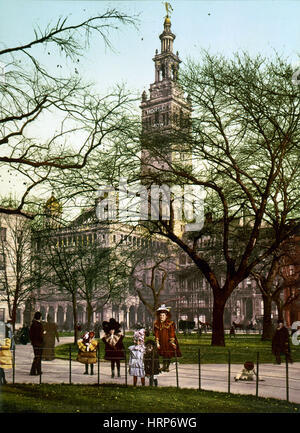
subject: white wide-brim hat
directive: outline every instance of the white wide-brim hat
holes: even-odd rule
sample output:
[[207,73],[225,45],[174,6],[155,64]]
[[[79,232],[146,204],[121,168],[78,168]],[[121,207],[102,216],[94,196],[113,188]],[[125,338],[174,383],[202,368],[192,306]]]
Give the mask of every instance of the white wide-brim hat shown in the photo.
[[165,312],[163,311],[169,312],[171,308],[172,307],[167,307],[165,306],[167,305],[163,304],[155,311],[160,312]]

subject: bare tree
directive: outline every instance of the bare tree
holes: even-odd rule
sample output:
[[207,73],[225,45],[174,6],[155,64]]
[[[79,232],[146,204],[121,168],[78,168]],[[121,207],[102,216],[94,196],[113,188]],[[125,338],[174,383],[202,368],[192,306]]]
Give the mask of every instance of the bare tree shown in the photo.
[[[120,25],[134,24],[135,19],[112,8],[103,13],[78,23],[71,22],[66,18],[61,18],[53,25],[48,25],[45,30],[35,29],[33,39],[18,46],[0,49],[0,60],[5,66],[5,77],[0,83],[1,102],[0,117],[0,145],[2,150],[0,160],[2,175],[17,176],[23,188],[18,204],[13,209],[0,205],[0,210],[7,214],[23,214],[29,218],[34,216],[26,212],[26,206],[32,199],[33,193],[38,194],[42,185],[49,189],[49,183],[62,173],[82,170],[96,150],[108,140],[112,140],[116,133],[124,128],[123,109],[131,98],[120,87],[106,95],[98,97],[90,84],[84,82],[78,71],[80,62],[93,34],[98,35],[106,45],[110,46],[110,32]],[[46,52],[49,58],[59,59],[51,66],[43,66],[41,59]],[[36,131],[42,124],[47,137],[38,137]],[[48,131],[45,125],[49,125]]]
[[2,300],[7,302],[9,316],[12,321],[13,329],[15,326],[18,306],[19,308],[29,295],[32,289],[29,283],[31,270],[31,232],[30,221],[19,215],[12,215],[0,214],[0,221],[1,232],[0,241],[0,254],[1,262],[0,278],[1,290],[0,295]]
[[[168,221],[160,216],[159,223],[149,222],[151,230],[167,237],[185,251],[201,271],[211,286],[214,299],[212,345],[225,345],[223,318],[225,304],[240,282],[247,278],[257,265],[273,254],[281,243],[299,227],[299,193],[296,185],[299,174],[299,138],[300,108],[299,89],[292,84],[293,68],[280,58],[269,60],[258,56],[252,59],[248,54],[237,55],[231,60],[205,53],[200,64],[190,62],[181,76],[181,86],[190,96],[194,110],[191,129],[187,130],[176,124],[176,119],[172,119],[172,128],[168,131],[144,131],[144,141],[147,145],[147,150],[152,155],[148,162],[147,182],[156,181],[161,174],[161,182],[180,185],[189,184],[203,186],[206,191],[205,205],[212,210],[212,223],[221,227],[222,257],[225,267],[225,275],[218,276],[218,264],[204,256],[199,246],[202,232],[182,235],[175,232],[175,219],[172,211]],[[194,166],[169,156],[175,152],[184,152],[188,155],[193,154]],[[266,227],[270,228],[271,234],[268,245],[261,243],[259,255],[256,250],[260,237]],[[232,247],[239,238],[239,250]],[[160,169],[156,161],[161,162]]]
[[283,242],[280,246],[270,257],[256,267],[252,274],[257,282],[261,292],[264,306],[263,329],[262,340],[271,339],[273,333],[273,329],[271,315],[271,306],[273,302],[276,304],[278,312],[278,319],[283,320],[284,310],[292,305],[299,297],[299,291],[296,289],[299,282],[299,260],[297,256],[297,252],[293,247],[293,238],[290,238]]

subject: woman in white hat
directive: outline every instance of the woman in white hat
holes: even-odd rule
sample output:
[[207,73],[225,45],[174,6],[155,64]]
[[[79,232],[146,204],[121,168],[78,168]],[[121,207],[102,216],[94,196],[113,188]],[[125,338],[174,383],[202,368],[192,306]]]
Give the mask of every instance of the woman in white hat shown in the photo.
[[163,364],[162,371],[169,371],[169,367],[171,358],[177,356],[178,358],[182,356],[176,336],[175,329],[175,323],[171,319],[170,308],[163,304],[156,311],[157,315],[157,319],[154,324],[154,334],[156,342],[159,355],[163,357]]

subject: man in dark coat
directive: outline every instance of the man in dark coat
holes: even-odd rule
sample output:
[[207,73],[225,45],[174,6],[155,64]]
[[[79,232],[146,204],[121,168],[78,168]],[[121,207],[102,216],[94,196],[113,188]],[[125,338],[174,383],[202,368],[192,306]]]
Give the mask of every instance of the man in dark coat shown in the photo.
[[41,363],[43,348],[44,339],[43,338],[43,332],[44,334],[43,326],[41,322],[41,312],[36,312],[32,321],[29,332],[30,336],[31,343],[33,347],[34,354],[34,358],[31,369],[30,375],[41,375]]
[[281,354],[285,355],[288,362],[292,363],[291,354],[290,356],[289,334],[288,330],[284,325],[284,324],[282,320],[278,320],[278,326],[273,337],[272,342],[272,351],[276,358],[276,360],[277,364],[281,364]]

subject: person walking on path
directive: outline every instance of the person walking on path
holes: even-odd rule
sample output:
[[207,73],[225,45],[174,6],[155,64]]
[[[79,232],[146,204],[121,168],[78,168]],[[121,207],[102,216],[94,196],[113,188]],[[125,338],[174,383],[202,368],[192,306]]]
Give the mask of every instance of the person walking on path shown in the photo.
[[290,353],[289,334],[288,329],[284,326],[284,322],[282,320],[278,320],[278,326],[273,337],[272,342],[272,351],[276,358],[276,360],[277,364],[281,364],[281,354],[284,354],[288,362],[293,363]]
[[175,329],[175,323],[171,320],[170,309],[163,304],[157,310],[157,319],[154,323],[154,334],[159,355],[163,357],[163,364],[162,371],[168,372],[171,358],[176,356],[181,357],[182,356],[176,336]]
[[140,377],[142,386],[145,386],[145,378],[144,359],[145,347],[144,343],[145,333],[145,329],[141,329],[134,332],[134,345],[130,345],[128,349],[130,353],[129,361],[128,366],[129,364],[129,373],[133,378],[133,386],[136,386],[138,377]]
[[42,354],[43,350],[44,336],[44,331],[43,326],[41,322],[41,316],[42,316],[40,312],[36,312],[32,321],[29,332],[31,343],[33,347],[34,354],[34,358],[31,366],[30,375],[38,375],[42,374],[41,367]]
[[158,381],[157,376],[160,372],[159,355],[157,349],[156,344],[153,340],[149,339],[145,342],[144,364],[145,372],[145,376],[149,377],[149,386],[154,386],[152,385],[158,386]]
[[58,343],[59,341],[59,336],[56,323],[52,320],[52,317],[49,313],[47,317],[47,322],[43,322],[44,336],[43,350],[42,359],[45,360],[50,361],[55,359],[55,350],[54,352],[55,344],[55,339],[56,337]]
[[4,322],[1,322],[0,331],[0,385],[8,383],[6,382],[5,373],[5,369],[9,369],[12,368],[12,364],[11,343],[11,339],[7,336],[9,336],[9,329],[5,326]]
[[7,335],[7,339],[8,337],[11,341],[11,350],[15,350],[15,345],[14,332],[13,328],[12,321],[11,319],[8,319],[6,323]]
[[30,341],[29,326],[26,324],[25,323],[19,332],[19,336],[20,334],[19,340],[22,345],[26,345]]
[[95,332],[91,331],[84,334],[81,339],[79,339],[77,343],[79,349],[77,357],[77,361],[81,363],[85,364],[85,370],[84,374],[88,374],[88,367],[90,364],[90,375],[94,375],[94,365],[97,361],[97,351],[98,341],[94,338]]
[[232,338],[232,336],[235,337],[235,327],[232,325],[230,328],[230,338]]
[[115,366],[116,364],[118,377],[120,377],[120,361],[125,359],[125,354],[123,342],[124,335],[122,335],[120,330],[121,326],[114,318],[110,318],[109,322],[105,321],[101,324],[105,335],[101,338],[105,345],[105,354],[104,358],[109,361],[111,361],[111,377],[114,378],[115,376]]

